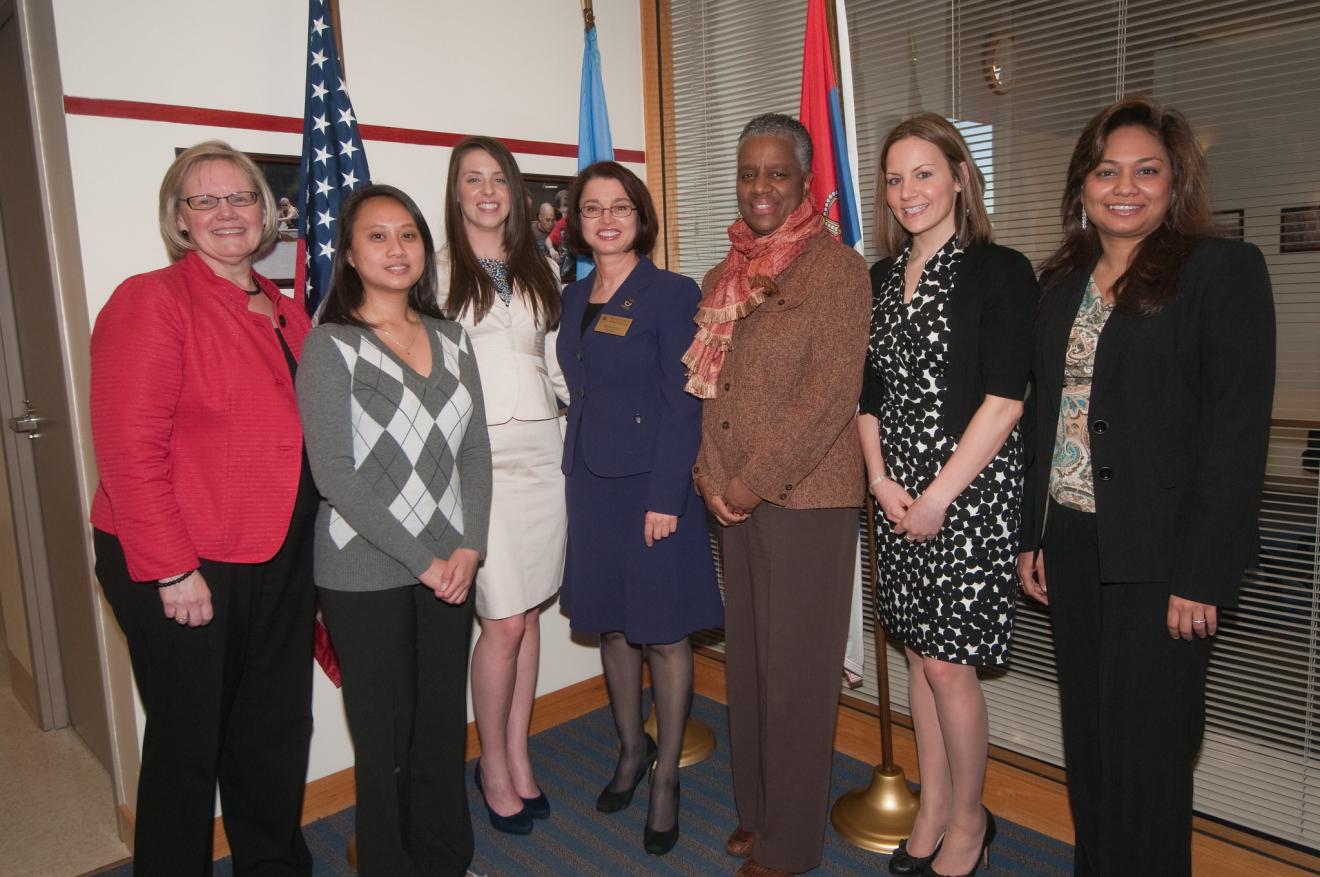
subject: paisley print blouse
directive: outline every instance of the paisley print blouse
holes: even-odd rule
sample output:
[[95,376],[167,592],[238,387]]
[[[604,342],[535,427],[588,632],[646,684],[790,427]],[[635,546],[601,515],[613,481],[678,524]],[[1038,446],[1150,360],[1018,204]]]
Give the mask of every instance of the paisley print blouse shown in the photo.
[[1088,425],[1088,413],[1096,349],[1101,332],[1114,307],[1106,303],[1096,286],[1094,280],[1090,278],[1071,330],[1064,367],[1063,386],[1049,485],[1050,496],[1060,504],[1081,511],[1095,513],[1095,502]]

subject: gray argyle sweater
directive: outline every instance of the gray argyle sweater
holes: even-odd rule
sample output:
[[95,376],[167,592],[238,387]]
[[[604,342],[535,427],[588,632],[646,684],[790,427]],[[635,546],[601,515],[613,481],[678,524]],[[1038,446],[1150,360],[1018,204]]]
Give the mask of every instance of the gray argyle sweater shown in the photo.
[[447,558],[456,548],[470,548],[485,555],[492,489],[491,460],[481,386],[470,340],[459,324],[422,317],[432,351],[432,369],[426,379],[411,369],[368,329],[344,325],[319,325],[306,338],[297,375],[297,389],[309,460],[322,500],[315,527],[314,569],[317,586],[334,590],[371,591],[413,585],[435,557]]

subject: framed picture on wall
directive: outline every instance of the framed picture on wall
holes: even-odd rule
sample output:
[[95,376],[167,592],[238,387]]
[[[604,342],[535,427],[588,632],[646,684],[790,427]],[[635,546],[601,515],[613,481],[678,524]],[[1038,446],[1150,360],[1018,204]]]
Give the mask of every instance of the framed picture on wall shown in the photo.
[[1245,225],[1243,209],[1230,209],[1226,210],[1219,210],[1214,212],[1214,220],[1221,236],[1228,239],[1240,241],[1244,240]]
[[1283,208],[1280,212],[1280,253],[1320,252],[1320,206]]
[[[574,178],[554,175],[524,174],[523,178],[531,200],[529,212],[533,226],[533,232],[540,248],[547,232],[543,228],[544,222],[541,217],[543,210],[547,217],[552,210],[556,225],[564,215],[559,211],[556,196],[561,191],[566,193]],[[570,282],[575,279],[576,260],[562,245],[561,237],[561,246],[553,253],[559,266],[560,282]],[[551,246],[546,249],[548,257],[555,247]],[[547,204],[550,210],[544,209]]]
[[296,271],[297,243],[299,191],[299,156],[247,153],[261,170],[275,198],[279,220],[279,233],[274,249],[254,266],[257,272],[269,278],[282,288],[293,288]]

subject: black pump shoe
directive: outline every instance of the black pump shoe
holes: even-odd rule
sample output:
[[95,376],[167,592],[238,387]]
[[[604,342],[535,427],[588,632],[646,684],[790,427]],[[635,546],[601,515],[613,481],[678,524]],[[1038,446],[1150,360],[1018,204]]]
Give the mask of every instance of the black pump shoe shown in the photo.
[[[676,782],[675,791],[675,806],[676,810],[673,827],[664,831],[656,831],[652,829],[648,825],[644,826],[643,844],[645,851],[649,854],[658,856],[667,854],[675,845],[679,836],[679,823],[677,810],[680,796],[680,787]],[[654,768],[652,768],[652,782],[654,782]]]
[[637,787],[658,758],[658,746],[654,740],[649,734],[645,734],[646,753],[642,763],[639,767],[630,786],[626,789],[621,791],[613,791],[608,784],[601,792],[596,801],[596,809],[601,812],[608,813],[617,812],[629,806],[635,793]]
[[481,776],[480,759],[477,759],[474,774],[474,785],[481,795],[492,826],[498,831],[516,835],[526,835],[531,833],[533,829],[532,818],[525,803],[522,809],[517,813],[507,816],[502,815],[493,810],[485,796]]
[[907,839],[901,840],[892,855],[888,865],[889,873],[893,875],[921,875],[937,855],[942,845],[942,836],[930,855],[919,857],[911,855],[907,850]]
[[[980,866],[985,865],[988,869],[988,851],[995,837],[997,829],[994,817],[986,807],[985,812],[985,828],[982,841],[980,854],[973,865],[972,870],[965,875],[956,875],[956,877],[975,877]],[[924,873],[929,877],[955,877],[955,875],[943,875],[934,869],[933,865],[927,865]]]
[[550,803],[543,790],[536,798],[521,798],[524,805],[525,812],[533,819],[544,819],[549,817],[551,812]]

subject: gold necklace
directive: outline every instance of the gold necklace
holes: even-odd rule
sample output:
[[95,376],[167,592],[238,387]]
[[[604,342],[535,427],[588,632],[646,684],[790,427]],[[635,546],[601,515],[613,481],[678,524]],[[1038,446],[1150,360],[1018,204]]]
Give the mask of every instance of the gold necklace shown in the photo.
[[[382,325],[377,328],[396,344],[395,345],[402,349],[405,356],[410,356],[412,344],[416,342],[420,330],[421,322],[420,319],[415,325],[411,341],[406,345],[398,339],[395,335]],[[404,322],[408,322],[406,316]]]

